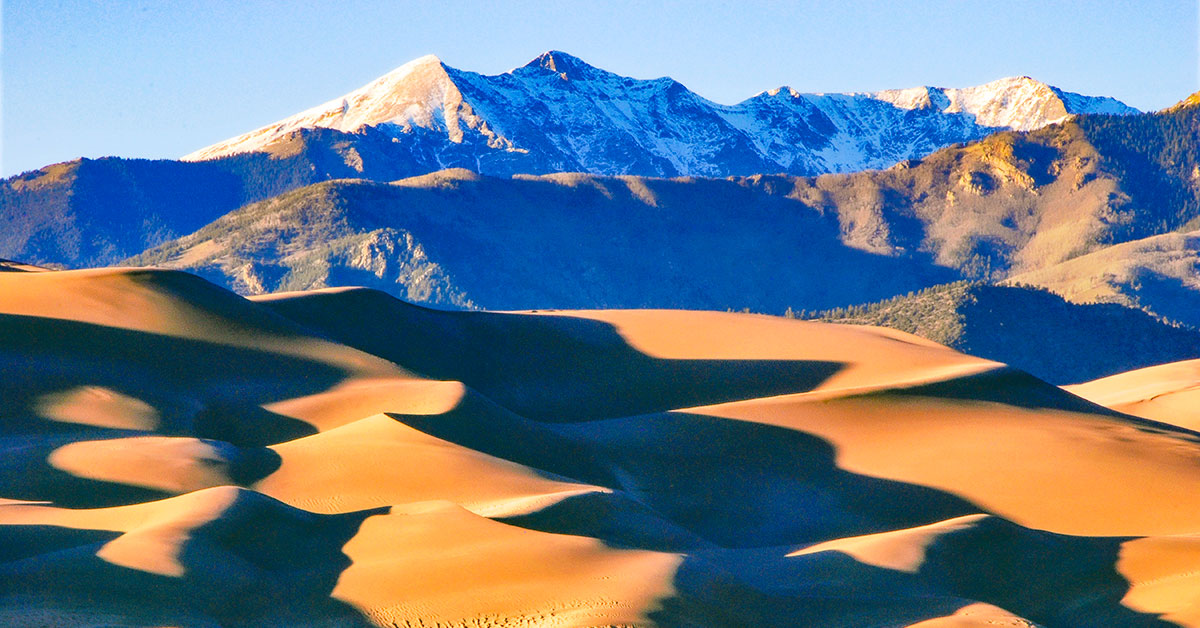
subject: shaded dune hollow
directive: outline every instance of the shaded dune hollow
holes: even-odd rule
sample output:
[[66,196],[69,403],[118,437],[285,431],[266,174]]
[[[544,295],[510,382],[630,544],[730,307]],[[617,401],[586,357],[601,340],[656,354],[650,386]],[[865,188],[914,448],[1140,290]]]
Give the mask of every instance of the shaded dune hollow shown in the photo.
[[1200,625],[1200,438],[1187,398],[1196,383],[1193,363],[1063,390],[1000,363],[979,359],[895,330],[729,313],[674,311],[449,312],[425,309],[361,288],[243,298],[182,272],[140,269],[0,273],[0,624],[140,626],[1153,626]]

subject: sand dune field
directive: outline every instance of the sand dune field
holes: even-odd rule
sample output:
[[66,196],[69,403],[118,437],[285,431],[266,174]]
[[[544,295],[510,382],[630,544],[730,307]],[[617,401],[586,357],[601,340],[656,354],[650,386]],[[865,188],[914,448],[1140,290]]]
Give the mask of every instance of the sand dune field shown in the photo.
[[1061,389],[1011,368],[893,330],[741,314],[675,311],[448,312],[424,309],[367,289],[338,289],[243,298],[183,272],[137,269],[38,272],[14,263],[0,274],[0,624],[14,626],[923,626],[1200,626],[1200,431],[1200,364],[1184,361]]

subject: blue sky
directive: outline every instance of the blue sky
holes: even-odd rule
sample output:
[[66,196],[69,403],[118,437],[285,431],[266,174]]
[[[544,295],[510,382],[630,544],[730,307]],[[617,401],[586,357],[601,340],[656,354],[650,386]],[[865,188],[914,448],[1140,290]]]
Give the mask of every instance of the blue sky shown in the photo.
[[1060,0],[724,1],[492,2],[456,0],[377,2],[359,0],[325,2],[250,0],[3,0],[2,78],[3,136],[0,170],[4,176],[81,156],[172,158],[287,116],[351,90],[413,58],[432,52],[453,67],[489,73],[504,72],[552,48],[567,51],[607,70],[644,79],[670,75],[704,97],[730,104],[784,83],[804,92],[864,91],[917,85],[968,86],[1022,73],[1077,93],[1113,96],[1142,109],[1162,109],[1199,89],[1197,40],[1200,36],[1197,0],[1079,1]]

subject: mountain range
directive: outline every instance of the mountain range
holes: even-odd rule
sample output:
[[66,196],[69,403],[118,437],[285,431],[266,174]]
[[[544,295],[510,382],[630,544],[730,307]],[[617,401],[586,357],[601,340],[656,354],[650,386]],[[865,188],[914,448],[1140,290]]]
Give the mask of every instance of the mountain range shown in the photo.
[[1080,113],[1136,114],[1136,110],[1114,99],[1073,94],[1025,77],[1012,77],[964,90],[927,87],[852,94],[803,94],[786,86],[763,92],[734,106],[712,103],[670,78],[639,80],[607,72],[566,53],[552,51],[506,73],[490,76],[451,68],[432,55],[417,59],[350,93],[273,124],[189,154],[184,160],[208,160],[248,152],[287,153],[295,149],[297,134],[322,128],[344,133],[346,164],[364,172],[373,152],[361,150],[359,144],[397,143],[408,157],[428,171],[461,166],[483,174],[574,172],[613,175],[718,177],[762,173],[809,175],[886,167],[898,161],[920,157],[949,144],[974,140],[1000,129],[1033,130]]
[[0,182],[0,588],[0,624],[164,626],[1200,626],[1200,93],[1158,113],[1142,113],[1019,78],[961,90],[935,88],[829,96],[773,90],[732,107],[710,103],[670,80],[628,80],[554,51],[506,74],[483,77],[424,57],[341,99],[179,160],[88,159],[56,164]]
[[[1025,283],[1051,286],[1052,281],[1029,276],[1119,244],[1200,227],[1200,189],[1178,173],[1196,167],[1196,107],[1166,113],[1131,116],[1089,115],[1028,132],[1004,131],[883,170],[805,177],[786,175],[676,179],[578,174],[487,176],[459,169],[383,183],[359,180],[320,183],[244,207],[187,236],[139,254],[124,263],[188,269],[246,293],[309,289],[351,283],[381,289],[405,298],[444,306],[519,309],[554,307],[642,307],[731,308],[780,313],[789,306],[816,309],[878,299],[958,279],[1000,280],[1021,275]],[[1146,267],[1142,277],[1161,271]]]
[[671,79],[639,80],[608,73],[561,52],[550,52],[511,72],[491,77],[449,68],[431,56],[415,60],[357,91],[268,127],[190,154],[185,161],[108,158],[79,160],[49,166],[0,181],[0,218],[7,227],[0,236],[0,255],[37,263],[74,267],[112,264],[173,238],[185,235],[237,208],[306,185],[341,177],[391,181],[457,166],[492,176],[579,171],[602,175],[674,176],[683,174],[717,176],[787,173],[803,175],[886,166],[925,155],[947,145],[975,140],[999,129],[1034,129],[1084,112],[1134,113],[1132,109],[1110,98],[1082,97],[1021,76],[967,89],[918,88],[862,94],[805,95],[786,88],[768,91],[735,106],[712,104]]
[[[1196,327],[1194,230],[1200,229],[1200,111],[1194,97],[1159,113],[1139,114],[1111,99],[1082,97],[1020,77],[965,89],[919,89],[822,96],[775,89],[733,106],[716,105],[668,79],[644,81],[614,75],[553,51],[506,74],[488,76],[452,69],[431,57],[418,59],[351,94],[273,125],[189,155],[186,161],[107,158],[54,164],[0,183],[0,257],[51,266],[156,265],[189,270],[245,294],[363,284],[415,302],[455,308],[668,307],[782,312],[788,307],[814,310],[882,299],[958,280],[1005,281],[1047,288],[1076,303],[1102,301],[1143,310],[1162,321]],[[873,165],[887,168],[835,172]],[[862,150],[830,151],[851,144]]]
[[817,210],[791,198],[794,187],[805,182],[784,177],[678,180],[567,174],[501,178],[481,176],[466,170],[449,170],[393,182],[337,181],[317,184],[239,209],[188,236],[164,244],[122,263],[126,265],[183,268],[249,295],[342,284],[382,288],[405,299],[442,306],[517,309],[576,307],[669,307],[722,310],[733,304],[782,313],[794,298],[831,307],[866,294],[879,298],[958,278],[953,270],[936,266],[928,254],[888,255],[843,244],[837,214]]

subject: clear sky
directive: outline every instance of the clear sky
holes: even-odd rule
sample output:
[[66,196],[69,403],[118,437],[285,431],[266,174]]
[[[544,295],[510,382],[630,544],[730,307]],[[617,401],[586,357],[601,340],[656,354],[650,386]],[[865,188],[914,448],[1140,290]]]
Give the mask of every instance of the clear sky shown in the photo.
[[4,176],[81,156],[172,158],[277,120],[347,92],[412,59],[431,52],[453,67],[493,74],[521,65],[548,49],[563,50],[610,71],[641,78],[671,76],[708,99],[729,104],[782,84],[807,92],[864,91],[921,85],[970,86],[1011,75],[1027,75],[1073,92],[1113,96],[1145,111],[1167,106],[1198,90],[1198,0],[896,0],[726,1],[708,0],[512,1],[98,0],[2,0],[2,172]]

